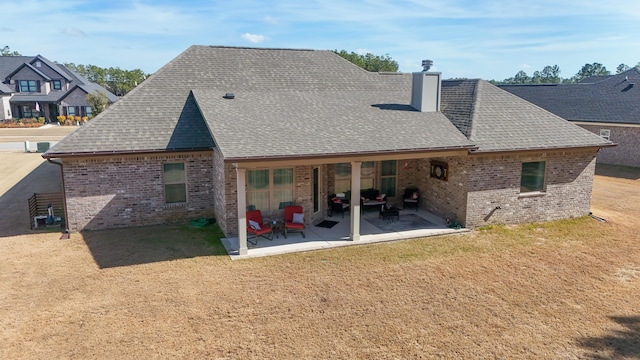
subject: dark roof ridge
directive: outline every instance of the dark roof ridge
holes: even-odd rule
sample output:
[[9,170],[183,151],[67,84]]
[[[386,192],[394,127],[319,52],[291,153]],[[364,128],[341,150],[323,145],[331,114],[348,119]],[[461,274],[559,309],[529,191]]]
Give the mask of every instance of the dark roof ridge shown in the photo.
[[287,48],[278,48],[262,47],[258,47],[236,46],[231,46],[211,45],[193,45],[193,47],[203,46],[206,47],[214,48],[233,49],[237,49],[248,50],[246,49],[255,50],[278,50],[283,51],[281,50],[294,51],[330,51],[328,50],[321,50],[309,49]]
[[472,96],[472,100],[470,114],[471,128],[469,132],[468,139],[474,141],[476,133],[476,129],[475,122],[476,124],[477,114],[476,109],[478,105],[478,95],[480,86],[483,81],[480,79],[471,80],[476,83],[475,84]]

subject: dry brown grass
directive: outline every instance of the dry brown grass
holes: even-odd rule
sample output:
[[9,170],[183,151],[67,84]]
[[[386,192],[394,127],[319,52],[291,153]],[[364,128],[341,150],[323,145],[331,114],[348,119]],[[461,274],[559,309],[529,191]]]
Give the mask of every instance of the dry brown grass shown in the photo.
[[521,226],[494,227],[462,236],[431,238],[231,262],[215,244],[211,228],[202,230],[183,227],[161,227],[73,234],[69,241],[58,240],[59,233],[0,238],[0,358],[234,358],[359,358],[363,359],[438,358],[551,358],[638,359],[640,355],[640,247],[638,239],[640,204],[639,178],[625,179],[597,176],[592,211],[610,220],[606,224],[590,218]]

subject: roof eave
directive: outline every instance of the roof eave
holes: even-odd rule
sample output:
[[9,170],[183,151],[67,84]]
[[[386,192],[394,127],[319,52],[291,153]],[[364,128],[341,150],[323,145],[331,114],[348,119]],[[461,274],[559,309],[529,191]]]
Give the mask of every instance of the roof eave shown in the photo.
[[46,159],[62,158],[81,157],[107,156],[118,155],[138,155],[147,154],[168,153],[185,152],[208,151],[212,151],[215,147],[197,148],[166,149],[155,149],[133,150],[123,150],[103,151],[81,152],[66,152],[62,153],[46,152],[41,156]]
[[512,148],[496,150],[477,150],[468,152],[470,155],[479,154],[484,155],[496,153],[515,152],[522,152],[559,150],[577,150],[581,149],[602,148],[618,146],[618,143],[611,143],[607,144],[600,144],[572,146],[560,146],[542,147],[520,148]]
[[380,151],[363,151],[335,153],[305,154],[291,155],[261,156],[233,157],[225,157],[224,163],[238,163],[262,161],[295,161],[306,160],[329,159],[336,159],[360,157],[373,157],[396,156],[414,157],[418,158],[421,155],[432,153],[455,151],[463,152],[467,152],[473,149],[477,149],[477,145],[460,145],[462,146],[440,147],[413,149],[390,150]]

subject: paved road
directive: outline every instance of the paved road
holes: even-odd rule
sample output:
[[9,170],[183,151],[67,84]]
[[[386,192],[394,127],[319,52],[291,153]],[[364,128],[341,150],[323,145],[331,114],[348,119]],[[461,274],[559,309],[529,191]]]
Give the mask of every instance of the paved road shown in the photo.
[[24,234],[30,232],[30,223],[27,200],[33,193],[52,192],[61,192],[61,176],[59,166],[49,163],[41,157],[42,154],[33,152],[25,153],[24,141],[29,141],[31,150],[35,151],[37,147],[37,142],[49,142],[53,144],[78,128],[74,126],[52,126],[33,129],[0,129],[0,237]]

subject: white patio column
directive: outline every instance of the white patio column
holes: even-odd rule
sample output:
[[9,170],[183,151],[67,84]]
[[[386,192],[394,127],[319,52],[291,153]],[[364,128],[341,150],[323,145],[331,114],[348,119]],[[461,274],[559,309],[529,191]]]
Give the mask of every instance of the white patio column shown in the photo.
[[351,182],[350,217],[351,221],[350,232],[350,237],[352,241],[356,241],[360,240],[360,229],[361,215],[360,194],[361,172],[361,162],[351,162]]
[[246,169],[237,167],[235,167],[237,179],[237,200],[236,198],[237,206],[238,230],[238,247],[239,255],[247,255],[248,251],[247,244],[246,217]]

